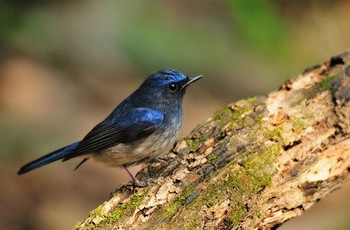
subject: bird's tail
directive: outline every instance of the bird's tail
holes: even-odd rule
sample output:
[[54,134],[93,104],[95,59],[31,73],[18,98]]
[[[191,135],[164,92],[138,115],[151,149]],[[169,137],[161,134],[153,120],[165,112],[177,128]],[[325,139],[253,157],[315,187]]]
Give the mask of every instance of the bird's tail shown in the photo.
[[76,142],[72,144],[57,150],[46,155],[40,158],[26,164],[27,165],[22,166],[18,172],[18,175],[20,175],[28,172],[37,168],[41,167],[45,165],[64,158],[70,153],[76,149],[79,144],[79,142]]

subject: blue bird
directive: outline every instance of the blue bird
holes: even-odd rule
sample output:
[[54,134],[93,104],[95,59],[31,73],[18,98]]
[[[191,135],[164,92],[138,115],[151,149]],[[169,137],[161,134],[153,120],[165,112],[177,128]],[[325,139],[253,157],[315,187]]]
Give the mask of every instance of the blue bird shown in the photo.
[[58,160],[66,161],[76,157],[83,157],[83,159],[76,168],[80,167],[88,158],[93,158],[110,166],[115,167],[121,166],[124,167],[132,179],[135,186],[143,187],[148,184],[137,180],[128,169],[129,166],[146,162],[153,159],[170,150],[174,143],[179,132],[182,122],[182,102],[187,86],[203,77],[199,76],[189,78],[177,70],[165,69],[157,72],[149,76],[142,84],[139,88],[117,106],[115,110],[104,120],[93,128],[82,140],[74,143],[50,153],[21,167],[18,173],[20,175]]

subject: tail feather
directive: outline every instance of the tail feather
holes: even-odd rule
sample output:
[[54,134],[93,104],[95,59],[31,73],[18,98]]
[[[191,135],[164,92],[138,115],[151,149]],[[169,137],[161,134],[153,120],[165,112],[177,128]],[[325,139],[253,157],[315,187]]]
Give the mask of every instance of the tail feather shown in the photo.
[[64,158],[74,150],[76,149],[79,144],[79,142],[76,142],[72,144],[57,150],[46,155],[40,158],[26,164],[27,165],[22,166],[18,172],[18,175],[20,175],[28,172],[37,168],[41,167],[45,165]]

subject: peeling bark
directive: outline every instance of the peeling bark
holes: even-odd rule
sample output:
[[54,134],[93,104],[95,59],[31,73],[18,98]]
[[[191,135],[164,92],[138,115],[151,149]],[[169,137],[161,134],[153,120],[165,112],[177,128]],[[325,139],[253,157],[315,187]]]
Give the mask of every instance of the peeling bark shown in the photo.
[[152,185],[146,188],[121,187],[110,199],[91,212],[88,218],[77,224],[76,229],[274,229],[289,219],[299,215],[328,194],[339,187],[349,179],[350,161],[350,53],[346,53],[332,58],[324,64],[307,69],[297,78],[287,81],[279,90],[264,97],[245,99],[229,105],[219,111],[193,131],[188,138],[178,142],[165,161],[156,161],[145,166],[137,176],[140,180],[154,179]]

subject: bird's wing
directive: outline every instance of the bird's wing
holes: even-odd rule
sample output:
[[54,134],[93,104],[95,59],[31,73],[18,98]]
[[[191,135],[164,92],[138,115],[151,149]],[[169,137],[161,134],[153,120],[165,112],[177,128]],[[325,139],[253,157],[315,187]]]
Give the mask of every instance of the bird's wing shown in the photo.
[[164,117],[163,113],[158,111],[146,108],[134,108],[122,118],[124,119],[113,119],[113,117],[108,118],[104,121],[99,124],[90,131],[80,143],[76,150],[64,158],[64,160],[68,160],[77,156],[83,155],[84,154],[97,152],[106,149],[115,145],[119,143],[129,143],[141,139],[150,135],[162,124]]

